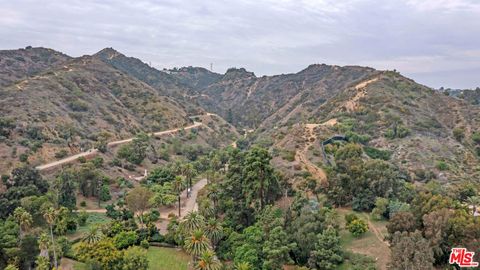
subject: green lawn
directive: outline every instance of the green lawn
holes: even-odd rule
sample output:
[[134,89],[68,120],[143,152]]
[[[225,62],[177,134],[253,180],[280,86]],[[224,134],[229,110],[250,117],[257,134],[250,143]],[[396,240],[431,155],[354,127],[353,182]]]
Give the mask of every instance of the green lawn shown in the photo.
[[183,251],[178,249],[172,248],[154,247],[152,246],[148,249],[149,269],[154,270],[186,270],[191,259],[191,257]]
[[75,232],[75,233],[67,235],[70,240],[77,239],[81,237],[83,237],[84,234],[89,231],[91,227],[104,224],[109,222],[111,219],[107,217],[105,213],[89,213],[89,216],[85,225],[83,226],[79,226]]

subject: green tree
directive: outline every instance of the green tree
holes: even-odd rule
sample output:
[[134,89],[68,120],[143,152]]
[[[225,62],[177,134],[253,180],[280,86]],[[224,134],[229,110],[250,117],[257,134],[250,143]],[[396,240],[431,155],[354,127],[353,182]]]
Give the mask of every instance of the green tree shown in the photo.
[[113,240],[114,244],[117,249],[123,249],[133,245],[138,242],[138,236],[136,232],[134,231],[122,231],[114,236]]
[[368,226],[366,222],[364,220],[360,219],[355,219],[347,225],[347,229],[356,237],[357,237],[367,232],[368,230]]
[[100,265],[102,269],[108,269],[117,270],[121,269],[121,265],[123,261],[122,258],[124,254],[120,251],[116,249],[114,244],[110,238],[104,238],[98,242],[93,244],[89,244],[85,242],[81,242],[74,247],[74,251],[79,261],[84,262],[96,263]]
[[47,257],[39,256],[38,255],[36,262],[35,261],[36,266],[35,270],[51,270],[50,262],[48,258]]
[[206,235],[210,240],[214,249],[215,249],[220,240],[222,239],[223,235],[223,228],[219,221],[213,218],[208,220],[205,226],[205,233]]
[[21,207],[17,207],[19,208],[16,208],[13,215],[15,220],[19,226],[19,232],[20,238],[23,238],[25,234],[31,226],[33,221],[31,215],[23,208]]
[[342,249],[340,245],[340,238],[338,235],[338,231],[331,227],[326,229],[322,233],[317,236],[317,240],[315,246],[315,250],[313,250],[308,261],[309,267],[315,269],[335,269],[339,264],[343,262],[343,253]]
[[191,255],[194,261],[201,255],[206,252],[206,251],[211,250],[210,240],[208,238],[202,230],[198,229],[198,230],[193,231],[191,235],[187,237],[186,236],[184,247],[187,252]]
[[389,222],[386,227],[389,234],[393,235],[396,232],[413,232],[417,228],[417,224],[416,219],[412,213],[410,212],[401,212],[393,216],[389,221]]
[[279,194],[280,190],[278,181],[278,177],[270,163],[271,158],[272,158],[266,149],[258,147],[254,147],[245,155],[244,170],[243,174],[245,178],[244,187],[247,199],[247,203],[254,203],[259,210],[263,210],[266,205],[273,202]]
[[45,220],[49,226],[51,239],[52,244],[52,248],[54,257],[54,265],[57,270],[58,267],[55,243],[53,232],[53,227],[54,227],[57,214],[54,208],[50,207],[51,208],[46,209],[44,213],[44,216]]
[[207,250],[199,256],[198,260],[195,265],[195,269],[198,270],[218,270],[222,269],[222,265],[220,261],[212,250]]
[[70,209],[74,209],[76,206],[76,190],[75,181],[76,177],[75,173],[71,170],[67,170],[61,172],[57,178],[58,194],[58,201],[59,205],[64,206]]
[[131,211],[138,216],[142,225],[144,224],[143,219],[144,212],[150,207],[153,194],[150,190],[141,186],[139,186],[129,191],[125,199],[127,207]]
[[234,269],[237,270],[253,270],[253,267],[247,262],[239,262],[234,265]]
[[94,244],[100,241],[103,237],[103,235],[101,231],[97,226],[92,226],[82,240],[83,241],[89,244]]
[[411,233],[407,232],[396,232],[393,236],[391,243],[391,260],[389,268],[395,270],[405,269],[416,270],[420,270],[433,269],[433,263],[434,261],[433,252],[429,245],[428,241],[422,237],[421,231],[416,231]]
[[118,157],[125,159],[129,162],[138,165],[142,163],[146,156],[146,152],[149,144],[150,139],[148,135],[144,133],[139,133],[132,141],[132,142],[121,147],[118,152]]
[[372,211],[372,216],[375,220],[379,220],[385,217],[388,209],[389,201],[388,199],[380,197],[377,197],[375,204],[375,208]]
[[296,243],[291,243],[285,231],[281,226],[277,226],[270,231],[266,240],[263,245],[263,252],[264,256],[263,269],[268,270],[282,269],[284,264],[291,263],[293,262],[289,254],[291,250],[295,247]]
[[181,217],[181,193],[184,189],[185,185],[184,180],[182,177],[178,176],[176,176],[172,184],[174,192],[176,193],[178,202],[178,216]]
[[49,242],[47,234],[43,233],[39,236],[38,242],[40,251],[40,252],[39,256],[49,258]]
[[187,236],[192,234],[193,232],[204,228],[206,223],[205,218],[196,211],[192,211],[187,214],[184,218],[180,225],[182,233],[186,235]]
[[146,250],[142,248],[135,246],[128,248],[123,254],[122,266],[121,270],[147,270],[148,268],[148,259]]

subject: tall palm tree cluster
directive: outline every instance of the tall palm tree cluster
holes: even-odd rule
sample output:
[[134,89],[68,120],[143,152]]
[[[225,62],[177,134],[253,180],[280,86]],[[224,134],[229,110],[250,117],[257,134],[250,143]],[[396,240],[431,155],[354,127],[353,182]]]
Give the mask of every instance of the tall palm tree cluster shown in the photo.
[[214,218],[207,219],[197,212],[190,212],[185,217],[185,218],[180,225],[180,232],[184,238],[184,248],[192,257],[192,261],[196,270],[219,270],[222,268],[222,264],[216,255],[215,250],[216,245],[223,236],[223,229],[219,222]]

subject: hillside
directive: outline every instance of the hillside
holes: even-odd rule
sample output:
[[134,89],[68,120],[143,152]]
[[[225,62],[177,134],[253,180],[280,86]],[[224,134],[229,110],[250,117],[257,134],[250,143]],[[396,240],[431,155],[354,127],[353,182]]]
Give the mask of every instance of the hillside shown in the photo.
[[143,62],[139,59],[132,57],[128,57],[117,51],[112,48],[106,48],[93,55],[93,56],[126,74],[147,84],[158,91],[162,95],[172,97],[183,106],[185,110],[192,114],[198,114],[202,112],[201,108],[194,103],[186,94],[189,93],[194,92],[193,88],[183,82],[178,78],[167,73],[156,69]]
[[[321,155],[320,142],[336,134],[342,134],[355,141],[360,142],[371,151],[378,153],[385,153],[385,157],[401,168],[409,179],[423,182],[433,178],[445,183],[477,179],[480,172],[477,165],[479,160],[479,146],[474,138],[480,124],[480,110],[466,101],[451,97],[421,85],[394,72],[379,72],[347,88],[310,112],[306,111],[295,112],[290,117],[304,120],[281,126],[276,130],[259,131],[259,141],[265,141],[283,151],[296,152],[311,139],[305,136],[307,123],[318,125],[334,119],[336,124],[329,126],[315,126],[315,141],[309,149],[307,156],[321,168],[328,165]],[[288,169],[295,165],[296,161],[290,163],[278,162]]]
[[228,70],[221,79],[203,89],[197,99],[200,105],[219,114],[226,119],[239,127],[245,128],[272,127],[280,121],[300,121],[291,117],[291,113],[303,111],[307,112],[314,109],[332,97],[342,89],[354,82],[374,73],[374,69],[350,66],[344,67],[321,65],[312,65],[304,70],[294,74],[256,77],[254,73],[249,72],[242,68],[238,69],[234,68]]
[[33,76],[51,67],[58,67],[72,58],[64,54],[51,49],[26,47],[25,49],[11,50],[4,50],[0,51],[0,86],[6,86],[16,81]]
[[184,126],[191,122],[182,106],[169,97],[161,96],[158,91],[138,80],[122,73],[94,57],[86,56],[65,62],[61,67],[54,67],[42,73],[4,88],[0,92],[0,110],[2,117],[2,134],[6,143],[1,145],[2,172],[7,172],[19,159],[24,154],[28,154],[28,161],[34,165],[53,159],[57,156],[69,155],[90,147],[100,136],[116,139],[131,137],[141,131],[157,131]]

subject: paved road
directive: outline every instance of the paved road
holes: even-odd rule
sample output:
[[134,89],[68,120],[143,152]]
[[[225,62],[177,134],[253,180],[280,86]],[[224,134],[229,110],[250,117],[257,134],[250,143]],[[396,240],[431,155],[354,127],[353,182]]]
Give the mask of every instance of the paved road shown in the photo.
[[[185,190],[182,192],[181,197],[182,206],[181,207],[181,213],[182,217],[183,217],[190,212],[198,210],[198,205],[196,201],[199,191],[204,188],[207,184],[207,179],[202,179],[194,184],[192,190],[191,196],[187,199],[187,191]],[[162,219],[168,219],[169,214],[178,214],[177,203],[175,206],[166,208],[160,211]],[[106,213],[106,209],[80,209],[76,211],[84,211],[88,213]]]
[[[37,170],[41,171],[68,163],[72,162],[76,160],[81,157],[87,157],[95,155],[98,153],[98,149],[90,149],[86,151],[81,153],[79,153],[74,155],[57,161],[52,162],[42,165],[36,167]],[[194,124],[183,128],[179,128],[163,131],[152,133],[151,135],[155,136],[159,136],[169,134],[175,133],[181,130],[186,130],[198,127],[204,124],[198,122],[194,122]],[[111,142],[106,145],[110,146],[110,147],[130,142],[135,138],[130,138],[128,139],[120,140]]]

